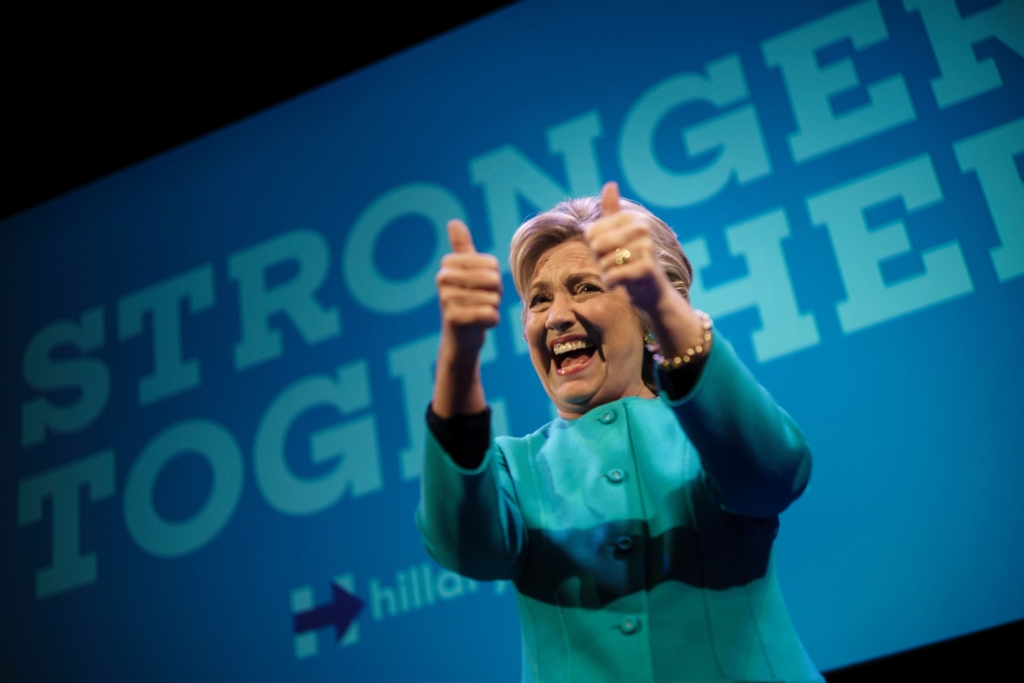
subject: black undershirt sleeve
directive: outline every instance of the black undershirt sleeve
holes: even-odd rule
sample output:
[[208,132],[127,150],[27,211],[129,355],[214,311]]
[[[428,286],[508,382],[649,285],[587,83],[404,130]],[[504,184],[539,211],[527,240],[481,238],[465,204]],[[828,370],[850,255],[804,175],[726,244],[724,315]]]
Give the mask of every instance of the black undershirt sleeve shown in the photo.
[[660,389],[664,391],[669,401],[677,401],[685,397],[694,389],[706,363],[708,354],[701,357],[688,364],[684,365],[673,371],[667,371],[657,368],[657,381]]
[[491,411],[488,406],[482,413],[454,416],[450,418],[441,418],[433,411],[432,406],[428,404],[426,418],[428,427],[441,446],[458,466],[471,470],[480,467],[490,443],[490,419]]

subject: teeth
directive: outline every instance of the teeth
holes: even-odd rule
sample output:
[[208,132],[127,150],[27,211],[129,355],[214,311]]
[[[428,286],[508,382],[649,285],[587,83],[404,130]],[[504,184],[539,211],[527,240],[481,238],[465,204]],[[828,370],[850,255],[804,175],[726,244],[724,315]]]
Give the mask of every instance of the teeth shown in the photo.
[[567,353],[571,351],[592,347],[594,345],[590,340],[582,339],[580,340],[575,340],[563,343],[558,343],[553,346],[553,352],[555,355],[559,355]]

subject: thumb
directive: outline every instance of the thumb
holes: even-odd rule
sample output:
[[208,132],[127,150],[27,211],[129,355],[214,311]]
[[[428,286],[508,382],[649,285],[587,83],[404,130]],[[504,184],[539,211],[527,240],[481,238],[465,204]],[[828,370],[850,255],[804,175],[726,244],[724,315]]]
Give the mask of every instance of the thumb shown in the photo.
[[602,216],[609,216],[619,212],[620,208],[620,197],[619,188],[616,182],[610,181],[603,186],[601,193]]
[[449,241],[453,252],[458,253],[477,253],[469,230],[465,223],[458,219],[454,219],[449,221],[447,225]]

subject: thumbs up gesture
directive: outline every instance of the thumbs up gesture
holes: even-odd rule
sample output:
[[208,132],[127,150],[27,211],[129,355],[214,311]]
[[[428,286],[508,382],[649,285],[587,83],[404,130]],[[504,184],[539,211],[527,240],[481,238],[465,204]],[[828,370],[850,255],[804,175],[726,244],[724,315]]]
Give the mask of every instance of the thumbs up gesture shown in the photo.
[[632,303],[647,313],[663,354],[670,358],[681,355],[685,349],[696,347],[704,336],[703,321],[694,311],[689,302],[672,284],[658,256],[660,247],[649,221],[640,213],[621,203],[617,183],[609,182],[603,187],[601,195],[602,217],[592,223],[587,230],[587,239],[594,253],[601,271],[604,284],[608,287],[623,286],[628,293]]
[[591,224],[587,231],[587,238],[602,271],[605,285],[609,287],[622,285],[629,294],[633,304],[652,315],[656,315],[656,306],[666,296],[674,298],[676,293],[657,257],[657,248],[648,223],[637,212],[623,209],[617,183],[607,182],[601,191],[602,217]]
[[435,281],[438,291],[442,322],[441,356],[447,354],[450,360],[458,364],[475,365],[476,358],[483,343],[486,330],[497,325],[500,320],[499,306],[502,294],[502,279],[498,261],[493,255],[477,253],[469,230],[462,221],[453,220],[448,223],[448,235],[452,252],[444,256]]

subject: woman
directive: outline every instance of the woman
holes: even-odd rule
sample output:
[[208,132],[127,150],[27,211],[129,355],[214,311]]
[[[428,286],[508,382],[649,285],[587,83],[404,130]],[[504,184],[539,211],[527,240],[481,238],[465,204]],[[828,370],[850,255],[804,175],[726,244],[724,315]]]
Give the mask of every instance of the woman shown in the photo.
[[526,438],[490,438],[488,412],[477,360],[486,329],[498,324],[502,277],[495,258],[475,253],[467,228],[455,220],[448,226],[453,252],[444,258],[437,280],[443,319],[417,522],[429,552],[441,565],[478,580],[508,579],[515,583],[522,626],[524,681],[821,681],[792,627],[773,570],[771,552],[780,513],[803,491],[809,477],[810,455],[799,429],[757,384],[722,337],[714,337],[709,320],[688,304],[690,267],[671,229],[639,205],[620,200],[616,184],[608,183],[599,198],[566,201],[522,225],[513,239],[509,257],[516,287],[524,303],[524,332],[537,373],[560,417]]

